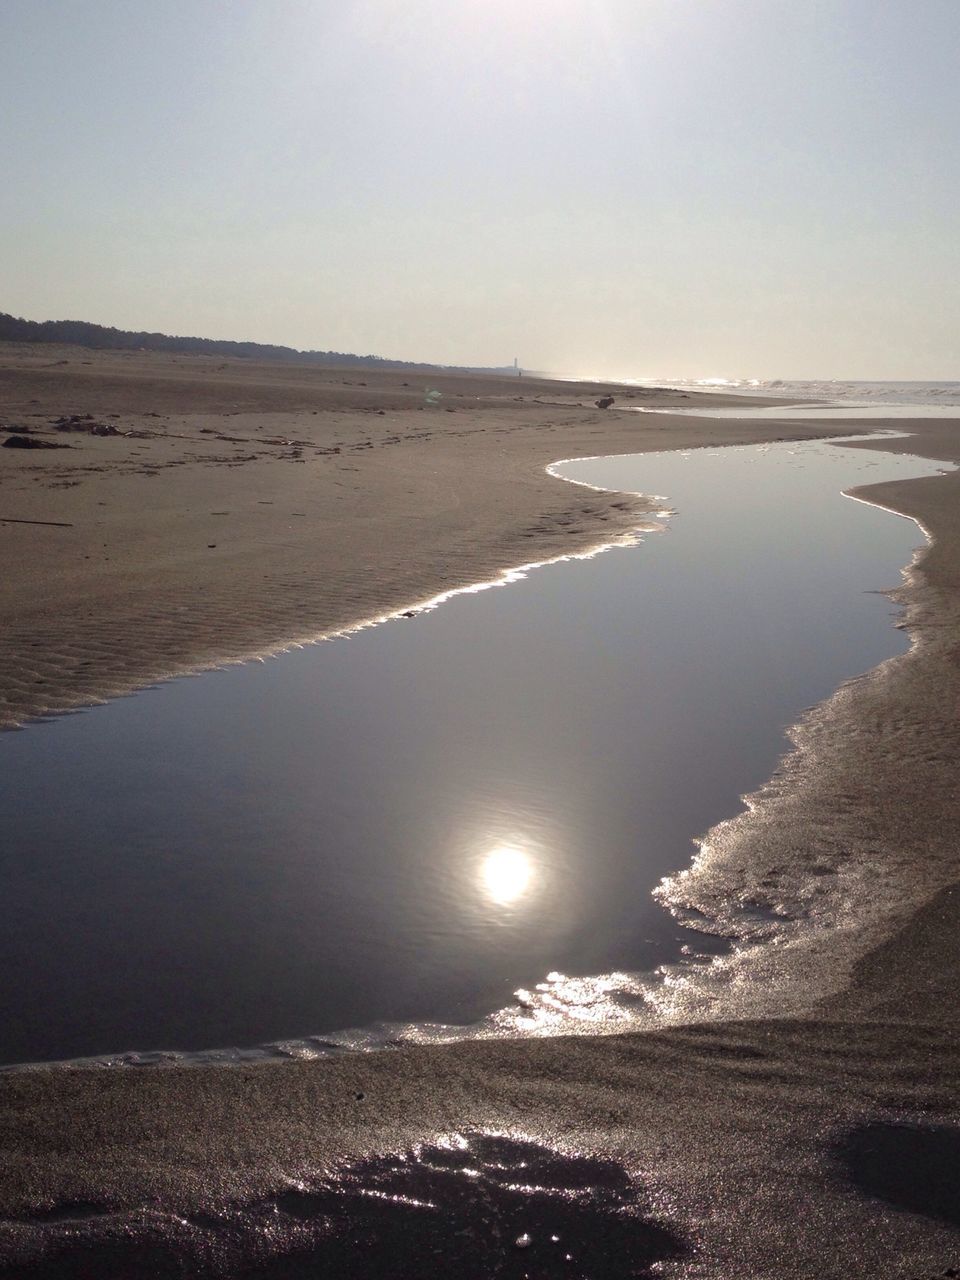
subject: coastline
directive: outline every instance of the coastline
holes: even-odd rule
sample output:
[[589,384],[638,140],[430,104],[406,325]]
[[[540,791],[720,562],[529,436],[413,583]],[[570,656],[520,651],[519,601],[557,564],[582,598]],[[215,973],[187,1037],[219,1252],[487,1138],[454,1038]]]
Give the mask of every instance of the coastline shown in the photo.
[[[958,868],[953,845],[960,817],[954,784],[958,751],[956,640],[960,611],[960,473],[855,490],[862,497],[919,521],[932,540],[897,593],[913,643],[909,652],[839,689],[796,729],[796,749],[746,814],[725,827],[710,859],[684,881],[683,898],[699,910],[722,912],[733,876],[746,899],[788,902],[799,868],[822,867],[823,892],[803,909],[824,912],[815,947],[769,942],[736,958],[723,1020],[632,1035],[409,1047],[311,1062],[123,1071],[71,1066],[0,1076],[0,1144],[6,1156],[0,1175],[0,1262],[33,1254],[40,1225],[63,1204],[95,1206],[118,1223],[141,1221],[145,1212],[179,1215],[194,1226],[213,1211],[236,1231],[271,1195],[377,1150],[403,1150],[436,1135],[482,1130],[522,1134],[568,1152],[594,1152],[621,1161],[684,1242],[685,1256],[663,1265],[663,1274],[688,1276],[888,1274],[891,1256],[902,1274],[941,1274],[959,1262],[958,1222],[876,1194],[838,1154],[846,1139],[872,1125],[894,1131],[892,1151],[922,1179],[925,1127],[960,1121],[955,948]],[[665,429],[681,447],[770,439],[780,425],[660,419],[653,444],[634,428],[572,413],[532,446],[500,461],[504,473],[565,441],[597,433],[587,453],[663,449]],[[577,517],[573,533],[527,527],[494,544],[471,499],[460,502],[462,519],[473,518],[481,557],[556,541],[568,553],[620,519],[597,503],[547,505],[548,484],[522,474],[510,502],[536,497],[541,524],[549,513]],[[910,442],[861,441],[856,446],[960,461],[947,423],[903,422]],[[844,882],[880,875],[876,916],[865,928],[843,918]],[[764,965],[793,972],[795,1000],[785,1007],[765,1004]],[[897,885],[922,875],[927,906],[891,911]],[[835,424],[791,424],[781,438],[838,435]],[[435,483],[448,486],[465,453],[454,452]],[[906,1123],[920,1136],[918,1149],[896,1136]],[[524,429],[497,408],[505,433]],[[609,447],[605,437],[629,434],[629,446]],[[645,513],[633,507],[622,515],[625,526]],[[478,485],[496,483],[477,463]],[[669,1018],[683,1022],[682,1000]]]
[[[0,727],[94,703],[175,676],[277,652],[380,620],[447,592],[496,579],[522,565],[588,552],[636,532],[652,509],[637,496],[574,490],[545,471],[560,457],[811,437],[825,432],[805,424],[713,422],[594,409],[592,401],[611,384],[560,384],[524,379],[446,375],[413,386],[411,374],[280,368],[194,358],[127,356],[68,349],[68,371],[50,353],[10,353],[0,350],[0,400],[5,425],[26,425],[42,439],[70,449],[0,452],[1,528],[7,566],[0,588]],[[687,407],[690,394],[613,387],[626,406]],[[55,419],[79,413],[130,435],[98,436],[53,428]],[[758,402],[697,394],[696,405]],[[427,386],[442,389],[439,405],[424,404]]]

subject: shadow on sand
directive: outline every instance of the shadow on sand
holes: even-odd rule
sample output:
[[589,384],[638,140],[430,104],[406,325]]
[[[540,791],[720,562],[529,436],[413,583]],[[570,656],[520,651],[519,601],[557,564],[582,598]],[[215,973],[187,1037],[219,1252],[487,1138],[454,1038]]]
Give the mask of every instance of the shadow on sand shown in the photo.
[[874,1122],[852,1130],[839,1144],[837,1154],[854,1184],[864,1193],[883,1200],[899,1209],[922,1215],[960,1228],[960,1129],[943,1126],[921,1126]]

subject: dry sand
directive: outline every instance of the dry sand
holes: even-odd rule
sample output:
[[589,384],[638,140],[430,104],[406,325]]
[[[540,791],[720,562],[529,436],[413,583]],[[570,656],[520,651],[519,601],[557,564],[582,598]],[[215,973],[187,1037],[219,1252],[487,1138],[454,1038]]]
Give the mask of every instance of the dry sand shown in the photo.
[[[922,520],[934,543],[901,592],[914,647],[817,708],[797,731],[797,750],[748,814],[722,831],[677,895],[721,920],[732,896],[805,905],[805,918],[732,961],[726,986],[684,990],[663,1030],[636,1035],[414,1047],[305,1063],[128,1071],[69,1068],[11,1073],[0,1078],[0,1275],[441,1275],[630,1275],[624,1256],[663,1258],[658,1274],[693,1277],[933,1277],[960,1267],[960,1065],[956,995],[960,961],[957,765],[960,754],[960,473],[863,489],[861,495]],[[6,420],[42,424],[55,414],[89,412],[160,431],[148,439],[83,439],[74,454],[4,451],[4,516],[70,520],[71,529],[7,525],[3,686],[12,719],[137,684],[145,678],[337,629],[510,566],[604,541],[628,528],[642,510],[544,478],[545,463],[579,454],[820,434],[812,426],[648,419],[569,406],[595,389],[344,372],[367,388],[338,388],[334,375],[149,358],[90,357],[91,365],[41,370],[30,350],[5,356]],[[522,1180],[554,1187],[559,1233],[575,1254],[570,1266],[545,1261],[543,1237],[522,1255],[491,1236],[491,1212],[517,1149],[528,1157]],[[589,1166],[520,1147],[498,1159],[473,1143],[480,1195],[464,1201],[448,1149],[326,1180],[345,1164],[476,1131],[508,1133],[562,1153],[619,1163]],[[414,1249],[416,1267],[406,1271],[365,1236],[372,1202],[401,1219],[397,1244]],[[918,422],[908,452],[960,461],[960,423]],[[336,1256],[315,1225],[328,1213],[351,1224],[351,1252]],[[453,1205],[448,1234],[398,1195]],[[423,386],[437,385],[456,413],[418,408]],[[697,1017],[711,998],[723,1020],[682,1026],[684,999]],[[381,1193],[375,1201],[343,1198],[345,1185]],[[292,1254],[272,1263],[270,1241],[283,1237]],[[245,440],[204,442],[202,425]],[[617,1199],[626,1184],[638,1209],[632,1219]],[[568,407],[512,401],[539,393]],[[267,445],[281,431],[301,446]]]

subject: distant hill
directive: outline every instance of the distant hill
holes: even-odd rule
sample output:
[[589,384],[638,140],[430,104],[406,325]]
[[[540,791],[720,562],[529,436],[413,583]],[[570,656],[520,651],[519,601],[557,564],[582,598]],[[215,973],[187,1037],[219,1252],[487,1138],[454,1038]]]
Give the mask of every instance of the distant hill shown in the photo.
[[155,351],[277,361],[307,365],[354,366],[385,369],[448,370],[458,372],[513,373],[513,368],[504,367],[477,369],[389,359],[373,355],[361,355],[330,351],[302,351],[290,347],[260,343],[177,336],[155,333],[126,331],[87,322],[67,320],[35,322],[0,312],[0,341],[67,344],[102,350]]

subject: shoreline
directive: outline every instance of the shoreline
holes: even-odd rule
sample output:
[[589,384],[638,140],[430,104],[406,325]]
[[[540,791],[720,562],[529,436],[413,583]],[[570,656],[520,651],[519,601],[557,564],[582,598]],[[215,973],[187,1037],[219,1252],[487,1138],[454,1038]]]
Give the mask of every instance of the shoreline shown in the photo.
[[[465,1024],[433,1022],[353,1024],[299,1039],[220,1046],[190,1050],[155,1048],[118,1050],[77,1057],[0,1064],[0,1074],[28,1070],[75,1068],[252,1065],[263,1062],[322,1060],[343,1053],[372,1052],[401,1045],[437,1046],[467,1041],[529,1038],[520,1030],[514,1034],[486,1027],[487,1017]],[[736,954],[722,953],[713,962],[719,968],[752,962],[742,949],[752,938],[736,914],[711,909],[709,898],[698,901],[689,895],[689,884],[701,878],[703,857],[697,854],[692,865],[667,877],[656,896],[680,924],[728,938]],[[664,999],[652,999],[657,1027],[716,1020],[703,989],[714,986],[715,972],[711,967],[685,964],[670,965],[672,994],[653,969],[632,976],[663,990]],[[629,534],[619,540],[545,561],[535,561],[504,572],[498,579],[449,590],[399,613],[362,623],[331,638],[434,609],[456,594],[470,594],[510,584],[539,568],[575,559],[588,559],[617,546],[630,546],[637,540]],[[840,695],[860,682],[881,678],[886,667],[909,658],[912,648],[844,681],[834,692],[808,711],[786,734],[790,746],[776,765],[775,775],[779,777],[794,756],[801,756],[808,723],[827,714]],[[933,543],[933,536],[918,518],[870,495],[877,489],[896,491],[902,480],[855,486],[843,495],[910,520],[920,531],[926,543],[916,548],[910,563],[900,569],[905,586],[882,591],[890,599],[900,599]],[[751,821],[753,808],[763,808],[774,788],[769,782],[755,794],[742,797],[747,810],[723,821],[706,833],[703,842],[713,849],[714,833],[737,832]],[[626,1020],[620,1028],[572,1024],[570,1030],[548,1032],[552,1037],[563,1036],[638,1034],[652,1028]],[[550,465],[549,474],[569,484],[602,493],[616,491],[559,473],[563,465],[584,459],[561,459]],[[848,441],[840,437],[836,443],[887,452],[889,437]],[[820,974],[821,1004],[828,1000],[826,977],[841,991],[841,967],[833,963],[828,974]],[[805,1016],[813,1007],[806,995],[788,1009],[795,1016]],[[760,929],[760,953],[767,951],[772,929]],[[751,1018],[771,1016],[761,1005],[749,1008]],[[649,522],[635,532],[660,531],[660,522]],[[750,901],[768,910],[776,909],[755,894]],[[912,453],[907,436],[895,452]],[[800,913],[795,902],[787,914],[792,924]],[[695,914],[688,923],[683,913],[691,907]],[[906,630],[906,621],[888,624]],[[720,886],[719,900],[730,886]],[[543,1036],[543,1031],[530,1031],[529,1036]],[[931,899],[941,893],[934,887]]]
[[[823,867],[826,891],[806,908],[824,913],[815,947],[792,947],[791,939],[737,957],[723,1020],[685,1024],[681,1009],[657,1030],[608,1036],[462,1042],[295,1062],[237,1063],[227,1071],[181,1064],[146,1073],[57,1064],[0,1074],[0,1277],[29,1259],[31,1276],[47,1274],[38,1248],[53,1249],[47,1226],[60,1212],[74,1238],[130,1228],[147,1213],[180,1215],[200,1235],[210,1214],[240,1236],[268,1200],[293,1184],[308,1188],[373,1151],[407,1151],[438,1136],[486,1131],[525,1136],[560,1151],[600,1154],[621,1163],[683,1243],[684,1256],[661,1265],[665,1276],[853,1276],[869,1268],[939,1275],[960,1261],[958,1220],[923,1209],[924,1169],[938,1149],[933,1134],[960,1124],[960,1060],[955,992],[960,970],[960,870],[954,850],[960,815],[955,783],[960,737],[953,708],[960,693],[956,641],[960,618],[960,471],[935,477],[858,487],[850,493],[915,520],[930,537],[895,596],[904,605],[911,650],[846,684],[808,714],[795,731],[795,748],[746,813],[728,824],[713,858],[683,884],[689,905],[722,915],[733,872],[746,899],[789,893],[798,868]],[[881,1129],[921,1190],[919,1206],[894,1188],[879,1196],[867,1173],[838,1155],[862,1136]],[[891,915],[889,891],[865,927],[843,917],[844,884],[887,888],[923,876],[926,905]],[[909,440],[850,441],[850,446],[960,461],[950,421],[903,420]],[[764,1006],[764,965],[793,974],[793,1003]],[[845,434],[833,423],[813,424],[792,438]],[[69,1217],[71,1203],[89,1207],[85,1228]],[[584,424],[577,419],[552,433],[572,438]],[[783,424],[759,423],[764,440]],[[704,445],[720,445],[720,423]],[[686,420],[663,418],[683,435]]]
[[[949,509],[960,489],[958,472],[856,487],[846,495],[913,521],[925,540],[902,571],[903,584],[884,593],[903,610],[893,625],[909,633],[910,649],[845,682],[788,729],[789,746],[772,777],[745,800],[746,810],[711,829],[691,868],[665,881],[660,896],[682,921],[686,910],[694,912],[697,927],[737,933],[738,901],[730,898],[731,880],[738,887],[738,900],[788,917],[782,925],[761,928],[754,946],[747,929],[741,953],[717,961],[740,991],[733,1008],[742,1017],[816,1016],[821,1010],[862,1018],[880,1007],[907,1022],[914,1020],[918,1000],[947,1025],[958,1024],[958,1014],[945,1001],[934,1010],[917,976],[894,962],[882,973],[870,959],[876,949],[890,954],[891,937],[915,929],[927,906],[949,898],[960,876],[953,849],[960,813],[950,781],[960,750],[960,737],[936,704],[946,692],[953,645],[948,637],[960,621],[960,600],[931,581],[929,563],[937,557],[955,563],[960,557],[955,529],[946,549],[945,523],[955,524]],[[913,437],[889,451],[929,456]],[[891,441],[849,441],[845,447],[887,450]],[[817,923],[813,934],[792,928],[790,916]],[[777,976],[775,1003],[765,993],[765,978]],[[698,1000],[695,980],[685,994],[692,1013]],[[868,970],[877,986],[872,992],[856,975]],[[684,1017],[683,993],[670,1014]],[[813,875],[822,878],[812,893],[808,887]],[[942,948],[931,936],[931,955]],[[906,497],[922,493],[930,502]]]
[[[556,394],[556,384],[524,381],[522,401],[511,378],[434,378],[447,404],[425,407],[423,390],[396,374],[370,374],[357,387],[355,371],[301,371],[288,383],[270,366],[227,369],[234,382],[223,384],[220,361],[154,359],[84,352],[84,378],[31,367],[0,349],[0,421],[26,427],[64,450],[2,450],[0,468],[5,497],[0,528],[9,567],[0,586],[0,608],[7,623],[0,639],[0,726],[13,727],[40,716],[81,708],[169,678],[276,653],[387,618],[447,592],[498,578],[521,566],[583,553],[630,535],[650,514],[649,505],[633,494],[577,494],[545,472],[559,457],[817,437],[824,430],[799,424],[725,423],[595,410],[591,398],[613,384],[562,384],[571,394],[567,408],[539,405],[536,394]],[[54,429],[55,418],[83,413],[130,435],[102,437]],[[624,387],[624,402],[687,406],[692,394]],[[695,393],[703,408],[751,399]],[[67,528],[4,521],[62,521]]]

